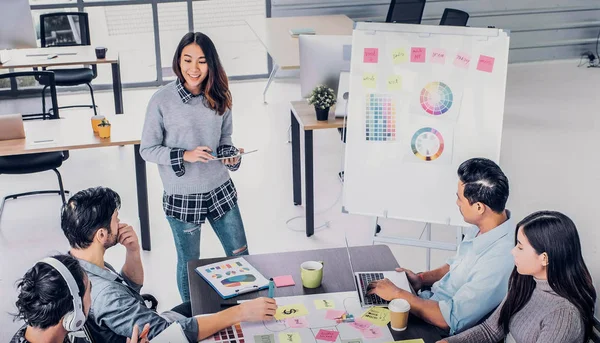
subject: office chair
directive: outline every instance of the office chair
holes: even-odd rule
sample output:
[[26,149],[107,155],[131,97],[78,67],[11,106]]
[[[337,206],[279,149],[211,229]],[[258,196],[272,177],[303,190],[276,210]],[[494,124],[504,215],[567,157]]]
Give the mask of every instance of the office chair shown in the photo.
[[388,11],[386,19],[386,23],[420,24],[422,19],[425,4],[426,0],[392,0]]
[[[60,194],[63,204],[66,203],[66,199],[65,194],[70,192],[64,189],[61,175],[58,169],[69,156],[69,151],[54,152],[38,153],[21,155],[3,156],[0,157],[0,174],[9,174],[11,175],[36,173],[51,170],[55,172],[58,178],[59,190],[45,190],[28,192],[8,195],[2,198],[0,202],[0,216],[1,216],[5,201],[9,199],[15,199],[25,196],[44,194]],[[40,80],[50,88],[52,107],[52,115],[48,118],[58,118],[59,111],[57,102],[55,81],[54,80],[54,73],[50,71],[27,71],[23,72],[19,72],[0,74],[0,80],[14,78],[34,78]]]
[[466,12],[456,9],[446,8],[444,11],[441,19],[439,25],[454,26],[466,26],[470,15]]
[[[88,14],[83,12],[59,12],[40,15],[40,25],[41,47],[67,46],[87,46],[91,45],[88,17]],[[95,114],[97,114],[93,89],[91,85],[92,80],[97,77],[97,66],[92,64],[91,68],[86,66],[81,68],[59,69],[54,69],[56,86],[75,86],[84,84],[88,86],[91,95],[92,105],[79,105],[65,106],[60,108],[89,107],[93,108]],[[40,82],[44,87],[42,92],[44,93],[48,85]],[[45,111],[45,102],[43,96],[42,110]]]

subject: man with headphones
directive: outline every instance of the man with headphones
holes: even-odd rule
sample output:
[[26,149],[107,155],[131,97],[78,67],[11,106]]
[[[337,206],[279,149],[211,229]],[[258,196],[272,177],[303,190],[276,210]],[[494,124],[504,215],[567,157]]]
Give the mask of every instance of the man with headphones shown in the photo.
[[[66,343],[70,342],[67,337],[69,333],[79,332],[83,329],[91,303],[91,282],[79,264],[77,260],[67,255],[57,255],[39,260],[18,282],[19,295],[16,304],[18,312],[14,317],[25,321],[25,325],[15,334],[10,343]],[[130,343],[138,343],[137,333],[138,327],[134,329],[135,335]],[[82,338],[74,338],[72,342],[87,342]],[[149,341],[146,339],[141,339],[140,343]]]

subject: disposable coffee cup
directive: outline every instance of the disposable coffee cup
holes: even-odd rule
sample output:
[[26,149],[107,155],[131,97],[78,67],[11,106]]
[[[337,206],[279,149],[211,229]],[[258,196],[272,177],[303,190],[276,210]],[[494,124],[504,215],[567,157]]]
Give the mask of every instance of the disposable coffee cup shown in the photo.
[[397,331],[404,331],[407,327],[410,308],[410,304],[406,300],[402,299],[394,299],[389,303],[388,308],[390,310],[391,322],[391,329]]
[[105,119],[105,116],[101,115],[95,115],[91,117],[91,123],[93,130],[93,131],[96,135],[98,132],[98,125],[103,121],[101,120]]

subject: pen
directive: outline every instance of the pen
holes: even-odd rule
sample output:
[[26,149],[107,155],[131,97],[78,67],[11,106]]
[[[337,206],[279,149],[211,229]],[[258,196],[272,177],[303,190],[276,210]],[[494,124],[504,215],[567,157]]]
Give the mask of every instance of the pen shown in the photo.
[[268,295],[269,298],[273,298],[274,296],[274,292],[275,284],[273,278],[270,278],[269,284]]

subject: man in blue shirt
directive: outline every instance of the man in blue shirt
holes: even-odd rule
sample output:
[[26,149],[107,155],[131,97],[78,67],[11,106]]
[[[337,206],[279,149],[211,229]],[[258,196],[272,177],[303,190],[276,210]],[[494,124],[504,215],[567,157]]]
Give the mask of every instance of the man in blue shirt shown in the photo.
[[514,266],[511,250],[515,243],[515,225],[505,207],[509,193],[508,179],[497,164],[490,160],[481,158],[475,158],[466,161],[459,166],[458,173],[459,180],[456,203],[466,223],[475,225],[464,230],[464,238],[457,250],[456,255],[448,260],[446,264],[434,270],[416,274],[409,270],[400,268],[396,271],[405,273],[416,292],[430,285],[432,290],[423,290],[416,296],[397,287],[387,279],[375,282],[370,285],[370,293],[374,293],[387,300],[401,298],[407,300],[411,306],[411,313],[448,332],[454,334],[472,327],[498,306],[507,293],[508,281]]

